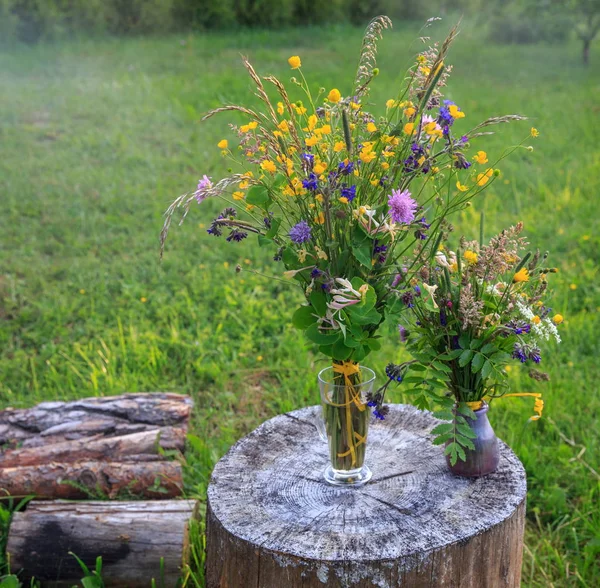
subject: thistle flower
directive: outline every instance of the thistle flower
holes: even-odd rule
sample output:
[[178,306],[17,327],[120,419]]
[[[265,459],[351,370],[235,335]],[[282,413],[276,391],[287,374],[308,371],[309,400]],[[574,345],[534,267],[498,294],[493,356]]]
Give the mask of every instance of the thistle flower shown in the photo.
[[414,221],[417,208],[417,204],[415,200],[411,198],[411,193],[407,189],[403,191],[397,190],[393,190],[388,200],[389,212],[392,221],[402,224],[409,224]]
[[301,244],[310,240],[311,238],[311,229],[306,221],[302,220],[293,227],[289,232],[289,236],[292,241],[297,244]]

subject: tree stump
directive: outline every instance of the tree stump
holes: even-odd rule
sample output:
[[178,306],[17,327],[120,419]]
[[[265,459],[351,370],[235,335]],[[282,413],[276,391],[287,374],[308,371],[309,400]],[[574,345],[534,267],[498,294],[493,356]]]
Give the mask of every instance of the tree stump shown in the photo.
[[40,498],[54,498],[77,499],[102,496],[114,499],[123,494],[151,498],[172,498],[181,494],[183,484],[181,462],[174,459],[184,453],[187,426],[192,408],[192,400],[186,396],[164,393],[145,394],[139,393],[108,397],[90,398],[69,402],[45,402],[29,409],[0,411],[0,491],[13,496],[35,495]]
[[[76,560],[69,552],[75,553],[92,571],[98,556],[102,556],[102,576],[108,588],[148,588],[154,578],[157,586],[175,587],[180,577],[182,566],[189,561],[189,520],[198,516],[196,501],[172,500],[174,501],[89,502],[35,501],[29,504],[26,511],[14,514],[9,533],[7,549],[12,572],[17,573],[24,586],[28,586],[32,578],[42,582],[43,587],[68,588],[78,584],[83,574]],[[161,573],[161,558],[163,558],[163,569]]]
[[311,407],[273,418],[237,443],[215,467],[208,491],[206,588],[387,587],[405,586],[416,587],[496,588],[520,586],[526,491],[525,471],[515,454],[502,442],[499,470],[483,479],[468,479],[453,476],[447,468],[441,447],[432,445],[431,429],[439,422],[431,414],[406,405],[393,405],[385,421],[371,424],[366,460],[373,473],[372,481],[360,488],[342,488],[329,485],[321,477],[328,460],[327,445],[318,435],[315,425],[321,409]]

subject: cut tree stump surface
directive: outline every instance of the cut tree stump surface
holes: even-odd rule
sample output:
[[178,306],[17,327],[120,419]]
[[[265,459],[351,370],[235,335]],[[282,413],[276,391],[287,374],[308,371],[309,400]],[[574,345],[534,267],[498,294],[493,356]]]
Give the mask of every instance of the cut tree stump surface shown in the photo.
[[[92,571],[98,556],[102,556],[102,576],[108,588],[148,588],[154,577],[157,586],[175,587],[181,575],[182,566],[190,560],[189,520],[198,516],[197,501],[173,500],[174,501],[90,502],[34,501],[28,505],[26,511],[14,513],[9,533],[7,549],[13,573],[18,573],[25,586],[33,576],[46,587],[69,588],[79,583],[83,573],[76,560],[69,552],[74,552]],[[164,565],[161,584],[161,557]]]
[[320,408],[311,407],[273,418],[237,443],[215,467],[208,491],[207,526],[207,587],[249,588],[254,587],[380,587],[405,586],[478,588],[515,587],[520,585],[526,491],[526,476],[521,462],[503,442],[498,471],[481,479],[459,478],[449,473],[441,447],[432,445],[431,429],[439,423],[431,414],[406,405],[393,405],[385,421],[372,423],[368,439],[367,462],[374,476],[367,485],[357,488],[336,488],[323,481],[322,473],[328,461],[327,445],[318,435],[315,424]]
[[187,427],[192,408],[192,401],[188,396],[166,393],[133,393],[117,396],[90,398],[68,402],[45,402],[29,409],[7,409],[0,412],[0,490],[14,496],[34,495],[45,498],[81,499],[100,493],[110,498],[116,498],[124,493],[147,498],[172,498],[182,494],[182,464],[173,456],[184,452]]

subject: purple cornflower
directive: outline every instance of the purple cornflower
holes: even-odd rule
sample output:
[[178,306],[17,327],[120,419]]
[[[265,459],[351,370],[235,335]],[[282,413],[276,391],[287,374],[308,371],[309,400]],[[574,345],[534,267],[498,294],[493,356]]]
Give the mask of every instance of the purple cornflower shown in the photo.
[[539,349],[540,348],[534,347],[529,352],[528,357],[538,365],[541,361],[541,353]]
[[409,308],[413,308],[414,306],[414,298],[413,294],[414,293],[409,290],[407,290],[400,295],[400,298],[405,305]]
[[384,420],[385,418],[384,414],[379,410],[375,409],[373,412],[373,416],[380,420]]
[[207,197],[206,192],[208,189],[212,188],[212,184],[211,180],[207,175],[203,175],[203,177],[199,180],[196,191],[194,195],[198,203],[201,203]]
[[418,286],[414,286],[414,289],[416,296],[420,296],[421,294],[421,290],[419,286],[417,285]]
[[340,162],[338,166],[338,172],[343,175],[349,175],[353,173],[355,164],[351,161],[349,161],[346,165],[344,162]]
[[398,323],[398,329],[401,343],[406,343],[408,339],[408,332],[406,328],[402,325]]
[[399,273],[400,274],[396,274],[391,284],[391,288],[395,288],[399,285],[403,278],[403,275]]
[[305,153],[301,154],[301,159],[305,161],[311,168],[314,162],[314,155],[309,153]]
[[345,186],[341,188],[341,196],[347,198],[349,202],[352,202],[353,200],[356,196],[356,185],[353,185],[349,187]]
[[233,241],[239,242],[246,238],[248,235],[248,233],[240,230],[236,228],[234,228],[226,239],[226,241],[230,242]]
[[311,239],[311,229],[306,221],[302,220],[293,227],[291,229],[289,232],[289,236],[292,241],[297,244],[301,244]]
[[311,278],[315,279],[321,276],[323,272],[316,267],[315,266],[311,272]]
[[417,238],[421,240],[425,240],[427,239],[427,235],[425,231],[429,229],[431,225],[426,222],[426,218],[424,217],[423,216],[419,222],[420,226],[416,231],[415,234],[416,238]]
[[[532,328],[530,324],[523,320],[511,320],[505,325],[507,329],[511,330],[515,335],[528,334]],[[508,336],[508,333],[505,334]]]
[[303,180],[302,183],[303,187],[308,190],[315,191],[318,189],[318,179],[315,173],[311,172],[308,178]]
[[521,363],[525,363],[528,360],[527,347],[517,342],[515,343],[512,355],[513,359],[518,359]]
[[374,245],[373,251],[375,255],[379,254],[377,261],[380,263],[385,263],[386,258],[384,254],[387,250],[387,246],[385,245],[380,245],[378,240],[375,240]]
[[397,190],[393,190],[391,195],[389,196],[388,203],[390,209],[389,214],[393,222],[404,224],[409,224],[414,221],[415,215],[417,208],[417,202],[411,198],[411,193],[407,189],[403,191]]

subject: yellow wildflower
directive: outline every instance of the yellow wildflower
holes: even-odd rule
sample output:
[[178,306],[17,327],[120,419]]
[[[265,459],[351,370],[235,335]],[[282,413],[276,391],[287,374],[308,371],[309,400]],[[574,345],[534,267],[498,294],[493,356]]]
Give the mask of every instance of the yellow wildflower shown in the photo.
[[325,220],[325,217],[323,212],[321,212],[316,216],[314,218],[314,222],[317,224],[324,224]]
[[277,111],[279,115],[283,115],[285,110],[285,108],[283,102],[278,102],[277,105]]
[[359,155],[359,158],[365,163],[369,163],[374,160],[377,156],[376,153],[373,153],[369,150],[365,151],[366,150],[362,149]]
[[485,151],[478,151],[476,155],[473,159],[478,163],[484,165],[482,164],[488,163],[488,160],[487,155]]
[[460,181],[457,181],[456,184],[457,189],[462,192],[465,192],[469,190],[468,186],[461,184]]
[[471,264],[476,264],[478,260],[478,256],[477,253],[470,250],[466,250],[464,254],[464,257],[467,262]]
[[338,199],[340,203],[344,204],[348,204],[349,201],[347,197],[341,197]]
[[318,120],[317,116],[313,114],[308,117],[308,124],[307,128],[302,129],[308,131],[312,131],[315,127],[318,121]]
[[243,181],[239,183],[239,188],[241,189],[245,189],[249,187],[249,182],[246,180]]
[[297,69],[301,67],[301,60],[299,56],[291,56],[288,60],[289,66],[293,69]]
[[344,149],[345,149],[345,142],[343,141],[339,141],[335,143],[333,148],[334,152],[339,152]]
[[369,122],[367,125],[367,131],[371,133],[375,132],[377,131],[377,127],[373,122]]
[[320,194],[316,194],[315,196],[315,200],[316,200],[321,203],[322,203],[324,199],[322,195]]
[[405,135],[412,135],[414,132],[414,123],[406,123],[403,130]]
[[249,204],[246,205],[246,210],[248,211],[252,211],[255,207],[255,205]]
[[489,180],[492,177],[493,173],[493,169],[489,168],[485,173],[481,173],[477,175],[476,183],[480,186],[484,186]]
[[531,320],[533,324],[538,325],[541,323],[541,319],[540,317],[536,315]]
[[234,191],[236,192],[233,192],[232,196],[234,200],[239,201],[244,199],[244,192],[238,191]]
[[423,66],[419,67],[419,69],[425,76],[428,76],[430,73],[430,68],[426,66]]
[[281,131],[286,132],[286,133],[289,132],[289,128],[288,124],[286,120],[282,120],[279,124],[278,127]]
[[261,162],[260,166],[263,170],[271,173],[275,173],[276,171],[276,167],[273,161],[267,160],[265,160]]
[[573,283],[572,284],[571,283],[569,287],[571,290],[575,290],[577,289],[577,285]]
[[317,253],[317,257],[320,259],[325,260],[329,259],[328,258],[327,254],[318,246],[315,246],[315,249]]
[[450,115],[455,119],[463,118],[466,116],[465,113],[460,110],[459,109],[456,105],[449,105],[448,110]]
[[557,314],[552,318],[552,322],[557,325],[561,324],[564,320],[564,318],[561,314]]
[[323,162],[319,162],[314,165],[313,171],[318,175],[320,175],[326,170],[327,166],[326,163]]
[[222,139],[224,140],[219,141],[217,145],[220,149],[227,149],[228,147],[228,142],[226,139]]
[[305,260],[308,253],[305,249],[299,249],[297,254],[298,256],[298,260],[301,262],[299,263],[304,263]]
[[392,99],[388,99],[386,102],[386,106],[389,110],[390,109],[396,106],[397,104],[396,100]]
[[307,111],[307,110],[304,106],[300,105],[301,106],[295,105],[294,106],[296,112],[299,116],[303,116]]
[[409,118],[410,118],[416,113],[416,109],[414,107],[410,107],[404,110],[404,115]]
[[339,90],[334,88],[329,92],[328,96],[328,100],[333,103],[338,103],[341,99],[341,95],[339,91]]
[[539,131],[534,127],[532,127],[530,131],[531,136],[534,138],[538,137],[539,135]]
[[350,102],[350,105],[353,110],[359,110],[361,107],[361,105],[357,103],[353,102]]
[[320,140],[318,136],[314,135],[309,135],[305,140],[307,146],[312,146],[316,145],[319,141]]
[[527,268],[523,267],[517,272],[513,278],[513,283],[525,282],[529,281],[529,272]]
[[390,164],[384,161],[384,162],[381,163],[381,168],[384,170],[388,170],[390,166]]

